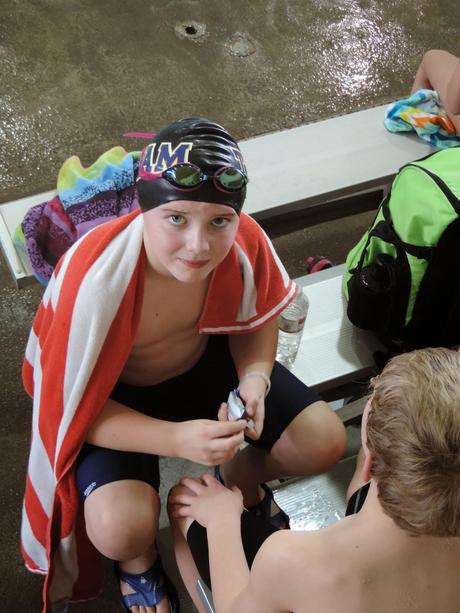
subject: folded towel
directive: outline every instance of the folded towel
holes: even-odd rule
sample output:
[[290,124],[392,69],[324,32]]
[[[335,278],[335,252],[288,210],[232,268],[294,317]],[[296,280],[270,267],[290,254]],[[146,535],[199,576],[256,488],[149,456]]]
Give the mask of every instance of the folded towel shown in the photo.
[[59,173],[57,183],[57,196],[50,201],[31,207],[27,212],[20,226],[16,231],[14,239],[17,247],[28,255],[33,273],[39,282],[46,286],[59,259],[76,240],[92,228],[112,219],[123,216],[139,207],[135,195],[135,182],[139,161],[139,152],[127,152],[121,147],[114,147],[100,156],[97,161],[87,168],[83,167],[78,157],[74,156],[65,161]]
[[384,123],[386,128],[391,132],[408,131],[414,130],[422,139],[439,148],[446,148],[460,145],[460,138],[457,134],[454,126],[441,105],[439,97],[436,91],[425,89],[421,89],[405,99],[399,100],[393,103],[388,107]]

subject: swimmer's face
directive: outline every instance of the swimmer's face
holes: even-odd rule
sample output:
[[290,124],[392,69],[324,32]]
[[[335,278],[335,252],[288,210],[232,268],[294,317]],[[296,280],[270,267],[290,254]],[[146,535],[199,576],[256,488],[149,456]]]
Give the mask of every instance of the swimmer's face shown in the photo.
[[149,263],[160,274],[173,277],[182,282],[198,282],[204,280],[228,254],[234,242],[239,223],[239,215],[229,206],[210,203],[183,200],[170,202],[154,208],[144,214],[144,243]]

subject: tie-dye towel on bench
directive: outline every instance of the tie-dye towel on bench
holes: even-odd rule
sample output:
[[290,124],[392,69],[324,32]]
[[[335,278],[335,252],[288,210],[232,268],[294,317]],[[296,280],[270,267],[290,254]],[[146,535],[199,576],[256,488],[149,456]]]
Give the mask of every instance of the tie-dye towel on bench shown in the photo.
[[15,242],[18,247],[27,253],[34,275],[41,284],[46,285],[59,259],[75,241],[92,228],[114,218],[125,215],[139,206],[135,194],[135,179],[137,175],[139,160],[139,152],[127,152],[123,147],[115,147],[101,155],[96,162],[87,168],[83,167],[78,157],[74,156],[65,161],[59,173],[57,183],[57,195],[51,200],[30,208],[15,234]]
[[427,141],[432,145],[441,148],[445,148],[460,145],[460,138],[457,134],[454,126],[440,103],[439,97],[436,91],[425,89],[421,89],[405,99],[399,100],[393,103],[388,107],[384,123],[386,128],[391,132],[408,131],[415,131],[423,139]]

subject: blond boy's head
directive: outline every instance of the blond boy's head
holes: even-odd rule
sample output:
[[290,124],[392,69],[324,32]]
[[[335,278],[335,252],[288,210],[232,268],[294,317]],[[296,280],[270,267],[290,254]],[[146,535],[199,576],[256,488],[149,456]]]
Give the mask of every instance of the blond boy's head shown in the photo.
[[379,500],[384,510],[400,527],[414,535],[460,536],[460,354],[451,350],[441,348],[419,350],[397,356],[388,363],[381,374],[372,381],[373,391],[367,423],[367,446],[372,455],[371,475],[377,482]]

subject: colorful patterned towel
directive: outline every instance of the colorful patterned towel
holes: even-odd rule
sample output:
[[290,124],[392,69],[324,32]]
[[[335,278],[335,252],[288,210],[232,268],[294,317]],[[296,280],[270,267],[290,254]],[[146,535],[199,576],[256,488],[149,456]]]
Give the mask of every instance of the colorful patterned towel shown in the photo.
[[440,104],[439,96],[435,90],[421,89],[413,94],[408,98],[396,101],[388,107],[384,123],[386,128],[391,132],[408,131],[414,130],[422,139],[439,148],[446,148],[460,145],[460,137],[456,133],[455,127]]
[[87,168],[83,167],[77,155],[70,158],[63,164],[58,176],[57,185],[58,195],[50,201],[31,207],[15,233],[15,245],[28,255],[34,275],[43,286],[47,284],[59,259],[76,240],[90,229],[107,221],[125,215],[139,207],[135,194],[135,182],[139,161],[139,152],[128,153],[123,147],[115,147],[101,155],[96,162]]

